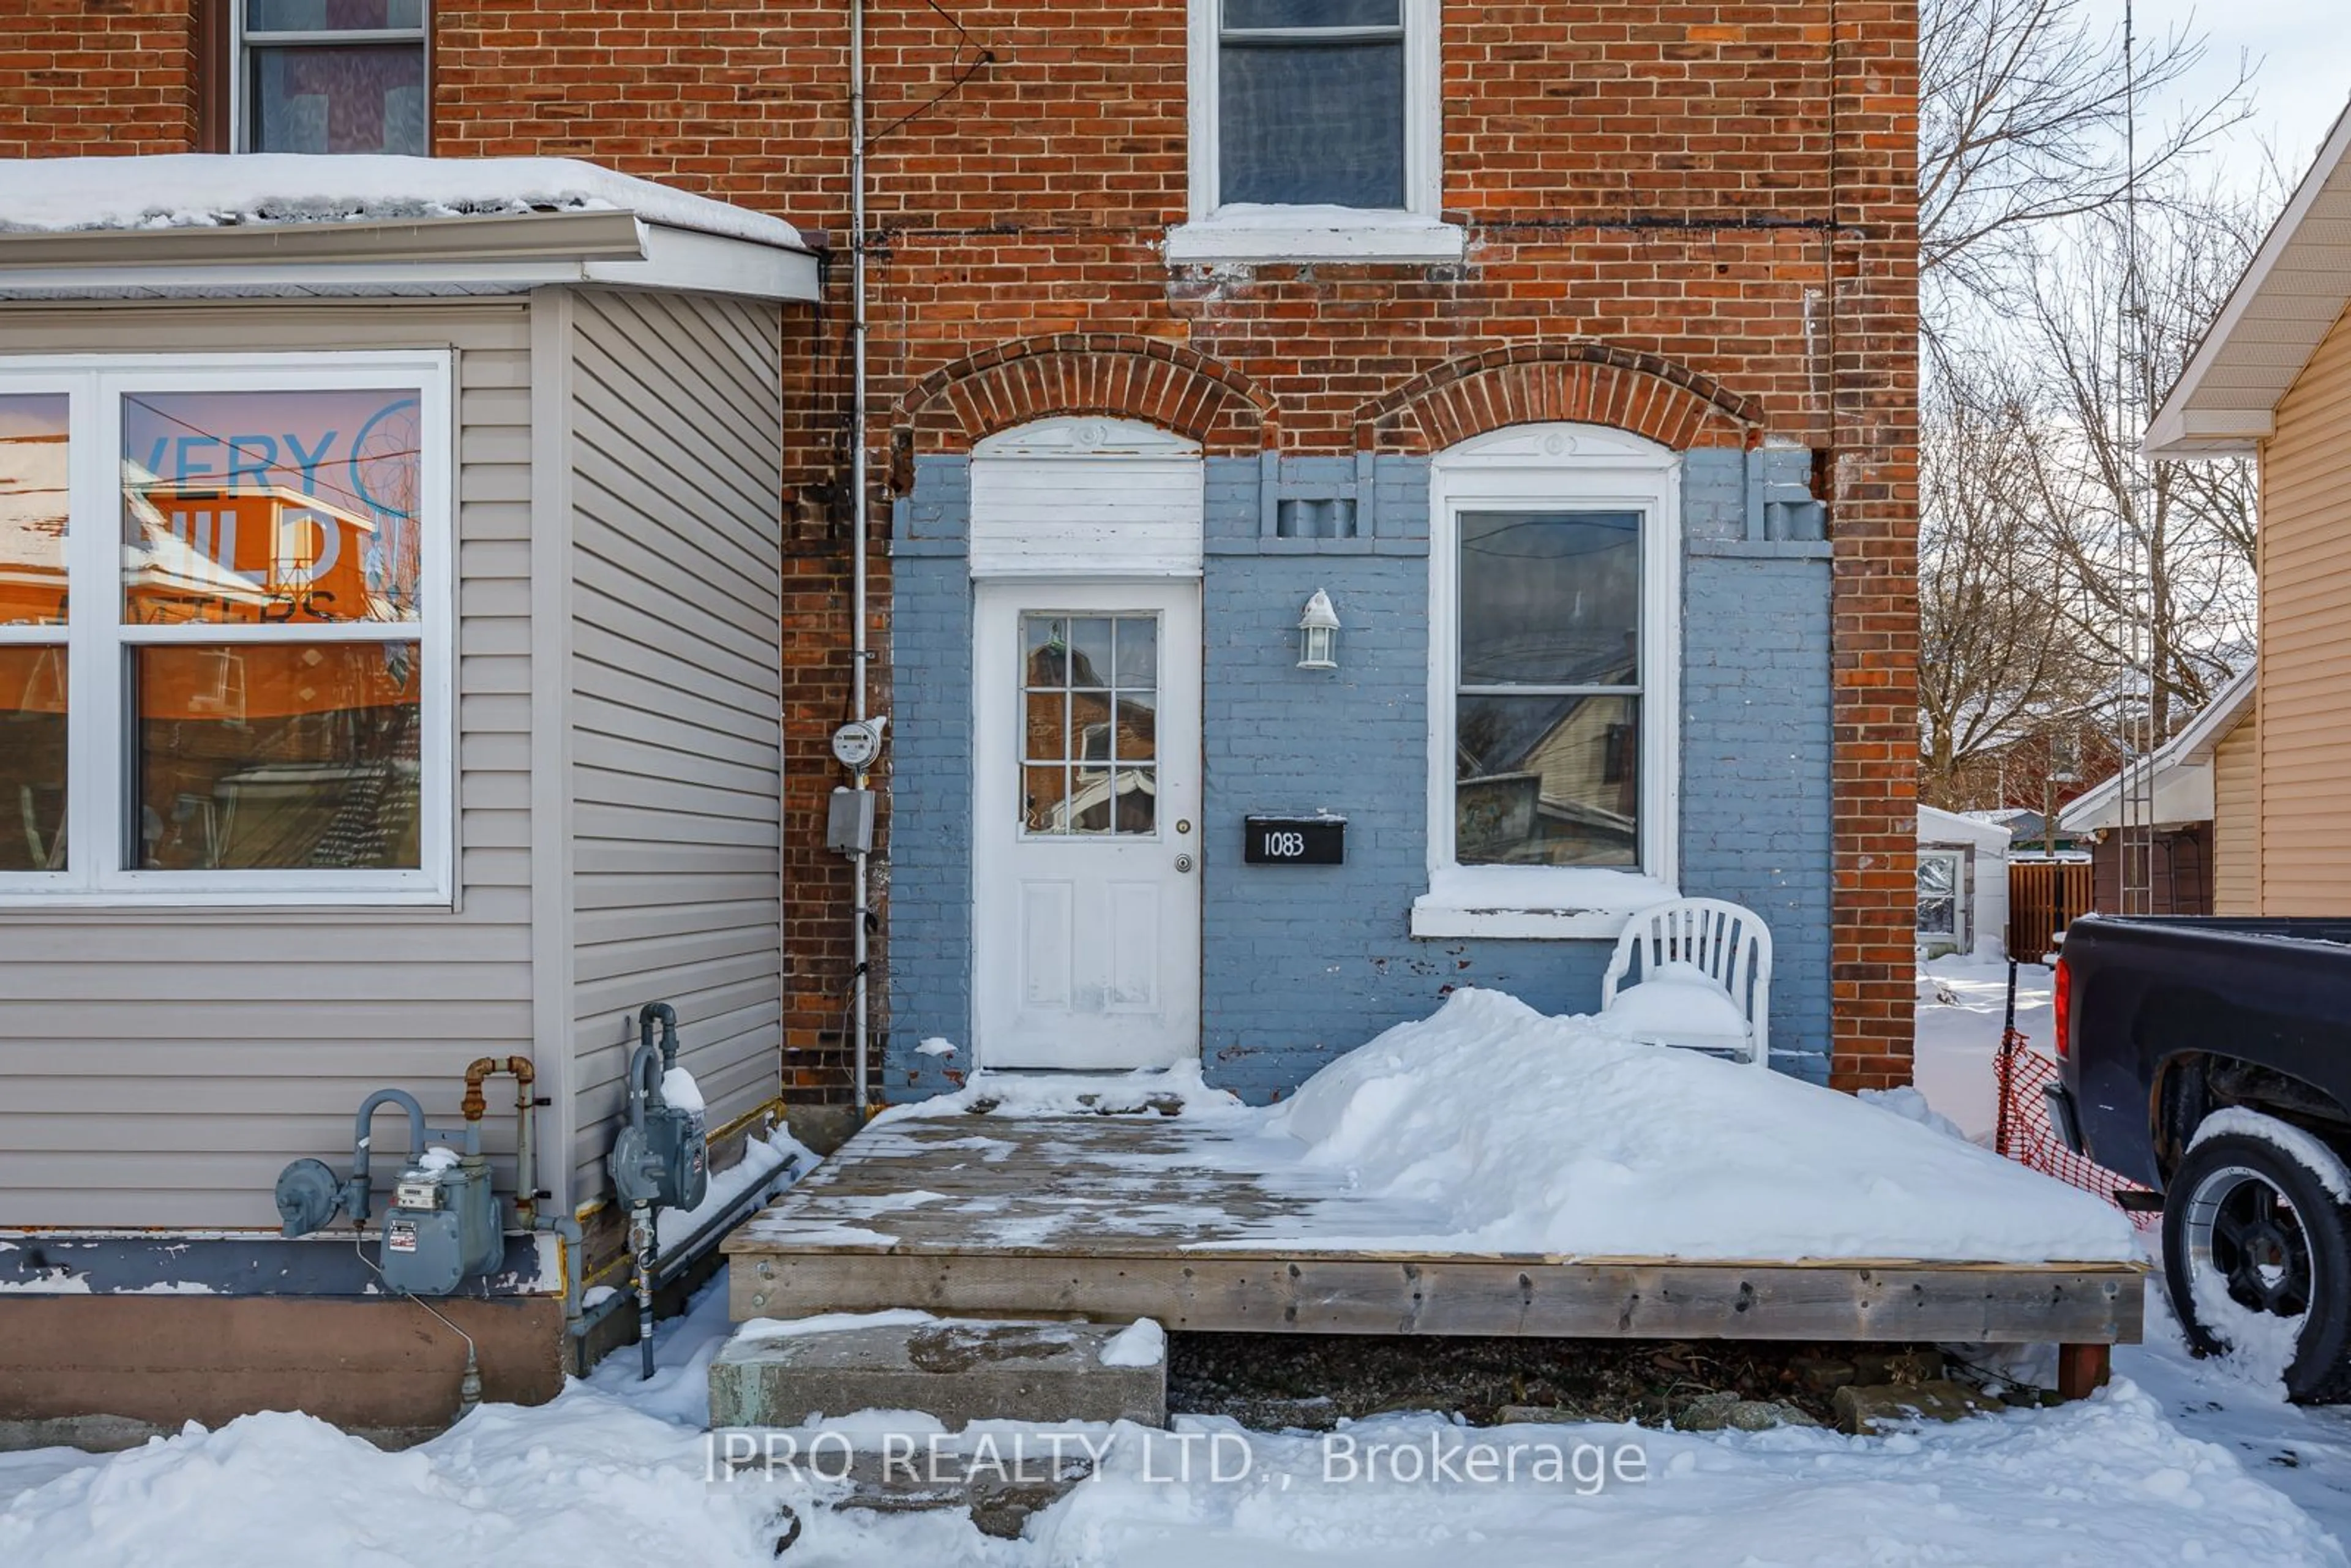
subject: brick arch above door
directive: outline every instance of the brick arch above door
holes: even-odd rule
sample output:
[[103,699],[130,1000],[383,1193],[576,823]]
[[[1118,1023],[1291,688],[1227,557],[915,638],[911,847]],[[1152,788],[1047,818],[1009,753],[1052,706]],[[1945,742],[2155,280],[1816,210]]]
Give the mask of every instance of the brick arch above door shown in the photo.
[[1760,442],[1766,424],[1761,405],[1708,377],[1657,355],[1598,342],[1556,342],[1510,346],[1446,361],[1364,404],[1356,414],[1357,446],[1364,450],[1427,455],[1509,425],[1542,422],[1583,423],[1630,431],[1679,452],[1700,446],[1742,448]]
[[1251,454],[1274,445],[1279,429],[1272,401],[1254,381],[1234,368],[1183,346],[1135,334],[1060,334],[991,346],[931,372],[909,389],[898,405],[893,427],[893,455],[901,465],[917,455],[967,453],[977,442],[1005,430],[1050,418],[1087,415],[1136,420],[1176,432],[1212,455]]

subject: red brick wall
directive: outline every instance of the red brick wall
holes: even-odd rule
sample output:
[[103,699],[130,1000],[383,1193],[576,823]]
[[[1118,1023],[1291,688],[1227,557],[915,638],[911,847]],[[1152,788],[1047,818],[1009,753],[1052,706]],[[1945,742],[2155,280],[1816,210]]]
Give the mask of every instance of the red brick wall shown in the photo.
[[8,0],[0,5],[0,157],[183,152],[191,147],[198,113],[193,63],[197,42],[193,0]]
[[[1168,269],[1156,246],[1186,207],[1186,22],[1179,0],[1122,6],[946,0],[869,0],[872,164],[874,533],[894,456],[967,444],[990,397],[1040,413],[1066,397],[1106,398],[1145,416],[1177,410],[1138,341],[1192,355],[1204,437],[1216,448],[1422,449],[1471,425],[1568,405],[1702,444],[1786,436],[1816,449],[1835,543],[1835,1077],[1852,1086],[1908,1079],[1915,732],[1915,0],[1447,5],[1443,207],[1470,235],[1463,263]],[[838,251],[846,213],[846,7],[454,0],[436,6],[434,130],[442,154],[571,154],[781,213]],[[849,965],[846,865],[817,846],[832,766],[824,737],[845,709],[850,511],[845,497],[844,266],[823,308],[793,328],[795,502],[787,519],[790,858],[787,1082],[801,1098],[841,1099],[848,1078],[839,1021]],[[18,0],[76,42],[145,10]],[[36,123],[23,69],[0,72],[0,147]],[[887,559],[874,556],[876,695],[887,689]],[[1032,380],[1044,350],[1120,357]],[[1573,375],[1507,368],[1573,350]]]

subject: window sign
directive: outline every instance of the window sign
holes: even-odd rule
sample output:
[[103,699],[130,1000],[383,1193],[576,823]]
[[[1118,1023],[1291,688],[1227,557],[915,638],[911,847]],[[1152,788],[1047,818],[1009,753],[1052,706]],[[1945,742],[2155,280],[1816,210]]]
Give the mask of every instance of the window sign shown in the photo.
[[[66,417],[67,396],[0,395],[0,727],[16,742],[0,752],[0,894],[29,888],[9,872],[61,877],[68,891],[418,893],[445,887],[448,669],[447,437],[443,362],[338,370],[334,356],[245,375],[106,370],[83,373],[75,414],[89,430]],[[78,551],[65,544],[73,466],[110,435],[112,486],[100,476],[83,494],[116,493],[120,511],[96,530],[76,518]],[[68,646],[90,669],[69,685],[64,657]],[[63,826],[69,798],[81,829],[68,849]]]

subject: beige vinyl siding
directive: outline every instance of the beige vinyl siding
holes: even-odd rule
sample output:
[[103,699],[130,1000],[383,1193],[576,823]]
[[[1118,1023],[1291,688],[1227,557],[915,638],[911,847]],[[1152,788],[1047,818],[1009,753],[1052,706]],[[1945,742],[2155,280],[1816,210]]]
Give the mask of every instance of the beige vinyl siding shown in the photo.
[[2215,748],[2212,764],[2214,784],[2213,860],[2213,914],[2220,915],[2246,915],[2259,914],[2258,825],[2256,779],[2259,718],[2257,706],[2247,713]]
[[678,1009],[684,1063],[699,1080],[715,1129],[773,1099],[780,1090],[780,314],[772,305],[584,289],[571,300],[571,585],[572,975],[576,1061],[575,1191],[601,1190],[601,1164],[622,1104],[622,1082],[642,1003],[666,999]]
[[[529,737],[529,341],[525,307],[515,301],[146,305],[0,308],[0,340],[10,353],[447,348],[457,349],[459,910],[0,911],[0,1225],[277,1228],[271,1188],[282,1165],[299,1155],[347,1161],[352,1113],[369,1090],[392,1084],[416,1092],[438,1125],[456,1121],[462,1068],[475,1056],[531,1051]],[[507,1115],[493,1114],[491,1145],[508,1148]],[[386,1146],[402,1139],[389,1112],[377,1124]]]
[[2351,329],[2340,319],[2276,411],[2276,432],[2262,452],[2259,803],[2261,912],[2273,916],[2351,914],[2351,727],[2343,716],[2351,699]]

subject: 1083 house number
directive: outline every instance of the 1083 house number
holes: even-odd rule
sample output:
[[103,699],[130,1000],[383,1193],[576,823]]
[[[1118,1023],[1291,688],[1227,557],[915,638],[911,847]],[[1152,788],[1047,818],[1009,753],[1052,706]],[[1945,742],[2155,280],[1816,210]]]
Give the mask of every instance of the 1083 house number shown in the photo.
[[1326,817],[1290,819],[1251,817],[1245,819],[1244,862],[1249,864],[1281,865],[1332,865],[1343,863],[1344,820]]

